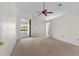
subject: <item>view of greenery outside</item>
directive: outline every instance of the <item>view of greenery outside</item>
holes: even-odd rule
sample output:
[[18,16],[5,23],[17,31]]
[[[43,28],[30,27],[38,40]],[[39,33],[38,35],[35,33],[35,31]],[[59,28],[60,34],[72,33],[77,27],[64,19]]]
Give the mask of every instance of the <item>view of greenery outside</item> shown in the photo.
[[28,31],[28,26],[24,26],[22,27],[21,27],[20,31]]
[[26,38],[29,36],[29,21],[27,19],[23,18],[20,20],[20,37],[21,39]]

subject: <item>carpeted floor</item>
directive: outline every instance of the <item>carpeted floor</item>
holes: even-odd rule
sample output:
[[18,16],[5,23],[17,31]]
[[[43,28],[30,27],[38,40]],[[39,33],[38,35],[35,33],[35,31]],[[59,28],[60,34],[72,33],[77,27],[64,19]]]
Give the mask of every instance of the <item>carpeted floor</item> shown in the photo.
[[54,39],[50,39],[47,37],[39,37],[37,38],[28,38],[20,40],[17,44],[12,54],[12,56],[79,56],[79,47],[76,46],[65,42]]

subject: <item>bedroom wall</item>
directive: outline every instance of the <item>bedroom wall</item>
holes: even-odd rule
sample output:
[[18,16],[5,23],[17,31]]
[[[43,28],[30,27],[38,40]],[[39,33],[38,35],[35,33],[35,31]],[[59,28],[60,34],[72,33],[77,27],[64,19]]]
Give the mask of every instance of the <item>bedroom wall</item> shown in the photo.
[[0,37],[0,41],[3,42],[3,45],[0,45],[0,56],[3,55],[3,56],[7,56],[8,54],[8,57],[11,53],[17,39],[16,25],[17,17],[17,10],[16,3],[10,3],[12,2],[8,3],[9,2],[5,3],[7,2],[2,3],[1,1],[0,5],[0,9],[1,7],[0,12],[0,26],[1,24],[0,29],[0,35],[1,33]]
[[45,30],[46,26],[44,20],[42,17],[35,15],[30,15],[23,11],[19,9],[18,12],[18,16],[17,20],[18,18],[17,25],[18,23],[17,27],[18,37],[18,39],[21,39],[20,34],[19,30],[20,32],[19,28],[20,30],[20,21],[23,17],[24,18],[28,20],[31,19],[31,35],[32,37],[45,36],[45,34],[46,28]]
[[78,45],[79,47],[79,10],[74,10],[76,11],[70,12],[62,16],[58,17],[54,19],[52,19],[48,22],[50,23],[49,28],[49,34],[50,36],[55,38],[59,40],[60,40],[71,43],[75,45]]
[[32,16],[32,32],[31,30],[32,34],[32,37],[45,36],[45,34],[46,28],[45,30],[46,26],[43,18],[39,16]]

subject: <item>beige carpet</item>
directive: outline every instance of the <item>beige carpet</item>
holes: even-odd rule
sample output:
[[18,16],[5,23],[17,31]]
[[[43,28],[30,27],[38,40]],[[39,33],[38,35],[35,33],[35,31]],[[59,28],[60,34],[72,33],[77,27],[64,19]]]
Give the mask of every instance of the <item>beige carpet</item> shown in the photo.
[[74,55],[78,56],[77,55],[79,56],[79,47],[76,46],[68,43],[65,43],[65,42],[54,39],[50,39],[47,37],[40,37],[38,38],[28,38],[20,40],[17,44],[14,51],[13,51],[12,55],[15,56],[76,56]]

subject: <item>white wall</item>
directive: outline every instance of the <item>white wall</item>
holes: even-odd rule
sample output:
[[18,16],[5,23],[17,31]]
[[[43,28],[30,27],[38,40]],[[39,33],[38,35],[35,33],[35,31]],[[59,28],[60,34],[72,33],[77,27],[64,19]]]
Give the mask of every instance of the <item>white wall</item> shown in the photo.
[[[16,34],[17,8],[16,8],[16,3],[9,3],[7,2],[7,3],[5,2],[4,3],[1,2],[0,4],[0,21],[1,23],[0,24],[1,24],[0,31],[2,28],[1,39],[0,40],[4,43],[3,46],[0,46],[0,55],[3,55],[4,56],[5,55],[6,56],[6,55],[10,55],[17,39],[17,33]],[[2,22],[1,21],[2,21]],[[0,32],[1,32],[1,31]]]
[[36,37],[41,36],[45,36],[46,26],[44,21],[43,18],[42,18],[39,16],[35,16],[33,17],[32,15],[32,25],[31,23],[32,27],[31,30],[33,38],[34,37],[35,37],[38,36]]
[[76,11],[70,12],[64,15],[57,18],[53,19],[50,21],[49,22],[50,24],[49,28],[49,32],[50,36],[51,36],[59,40],[60,40],[74,44],[79,46],[79,10],[74,10]]
[[31,35],[32,37],[45,36],[46,26],[44,20],[41,16],[35,15],[30,15],[25,12],[24,11],[19,9],[18,12],[18,23],[17,21],[18,25],[17,27],[18,35],[18,39],[21,39],[20,35],[20,31],[19,28],[20,30],[20,26],[19,23],[20,25],[20,21],[22,18],[26,18],[27,20],[31,19]]

